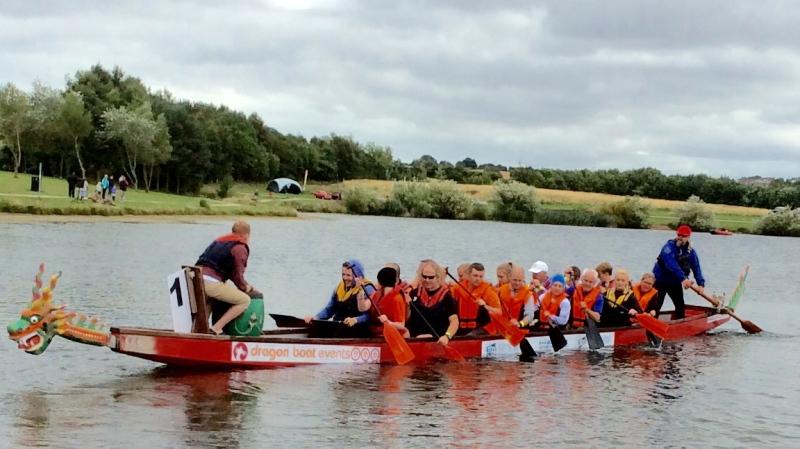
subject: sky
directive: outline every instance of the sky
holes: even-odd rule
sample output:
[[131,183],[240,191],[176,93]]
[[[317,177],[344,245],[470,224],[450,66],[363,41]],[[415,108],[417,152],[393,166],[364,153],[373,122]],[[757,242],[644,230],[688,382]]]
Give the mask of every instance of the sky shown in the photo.
[[653,166],[665,173],[741,177],[745,176],[798,177],[800,171],[800,8],[792,1],[508,1],[338,1],[334,0],[208,1],[88,1],[50,2],[13,0],[0,2],[0,83],[11,82],[29,92],[34,80],[63,89],[66,77],[99,63],[108,69],[118,66],[153,90],[168,89],[176,98],[224,105],[249,114],[254,112],[277,131],[310,137],[337,134],[390,147],[395,157],[408,162],[425,154],[453,162],[470,157],[481,163],[569,169],[628,169]]

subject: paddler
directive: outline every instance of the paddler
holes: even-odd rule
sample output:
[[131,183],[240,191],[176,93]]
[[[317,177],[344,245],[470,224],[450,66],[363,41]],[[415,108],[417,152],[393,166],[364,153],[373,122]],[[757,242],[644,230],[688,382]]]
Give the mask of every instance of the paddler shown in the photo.
[[364,279],[364,271],[363,266],[358,260],[352,259],[342,263],[341,274],[341,280],[333,291],[325,307],[313,317],[306,317],[305,321],[310,323],[312,319],[319,320],[331,320],[340,321],[352,331],[336,334],[343,337],[346,333],[350,336],[361,336],[369,333],[366,327],[369,317],[369,311],[359,311],[358,299],[364,300],[368,295],[372,295],[376,289],[371,281]]
[[408,293],[409,285],[399,282],[399,275],[397,270],[390,266],[385,266],[376,274],[379,287],[368,299],[359,299],[359,310],[368,310],[370,317],[369,323],[372,336],[382,335],[383,326],[391,326],[395,328],[406,338],[410,337],[409,331],[404,327],[408,315],[407,310]]
[[604,296],[601,290],[600,281],[598,273],[595,269],[588,268],[583,271],[577,284],[571,295],[571,309],[572,317],[571,326],[574,328],[582,328],[585,324],[584,322],[587,318],[599,323],[604,306]]
[[458,304],[458,317],[460,325],[459,334],[483,332],[482,328],[489,323],[489,312],[500,313],[501,309],[498,296],[491,284],[484,280],[485,268],[481,263],[471,263],[468,268],[467,283],[458,282],[452,289]]
[[498,296],[501,303],[504,317],[513,324],[520,327],[525,327],[533,323],[534,319],[535,308],[532,293],[525,282],[525,269],[521,266],[512,264],[509,274],[508,282],[500,287],[498,291]]
[[626,269],[618,269],[613,282],[614,289],[606,291],[605,295],[607,300],[602,312],[601,323],[601,327],[622,327],[631,325],[631,317],[643,311],[640,307],[633,290],[631,287],[630,277]]

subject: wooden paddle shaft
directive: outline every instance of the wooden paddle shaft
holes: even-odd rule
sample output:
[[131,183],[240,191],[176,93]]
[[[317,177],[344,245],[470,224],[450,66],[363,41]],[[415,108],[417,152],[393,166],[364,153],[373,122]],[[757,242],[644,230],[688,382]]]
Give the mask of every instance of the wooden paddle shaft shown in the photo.
[[[703,291],[699,289],[696,285],[692,285],[691,289],[695,291],[697,294],[711,303],[716,307],[720,307],[720,302]],[[723,312],[726,313],[738,321],[743,325],[749,325],[751,322],[743,320],[736,315],[733,311],[728,308],[723,308]]]

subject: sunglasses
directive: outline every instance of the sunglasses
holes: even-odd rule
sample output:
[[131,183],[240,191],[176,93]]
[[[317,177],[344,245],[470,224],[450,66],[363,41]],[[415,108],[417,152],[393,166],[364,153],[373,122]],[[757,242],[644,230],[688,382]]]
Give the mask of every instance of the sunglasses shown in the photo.
[[436,278],[436,276],[434,275],[429,276],[427,275],[421,275],[422,278],[428,280],[432,280]]

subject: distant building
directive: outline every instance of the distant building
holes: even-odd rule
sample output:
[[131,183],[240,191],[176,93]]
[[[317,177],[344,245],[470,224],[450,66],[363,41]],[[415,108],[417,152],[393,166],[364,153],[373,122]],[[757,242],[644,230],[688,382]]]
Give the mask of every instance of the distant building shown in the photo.
[[776,178],[756,176],[748,177],[738,179],[737,182],[741,184],[751,186],[764,187],[768,186],[774,182]]

